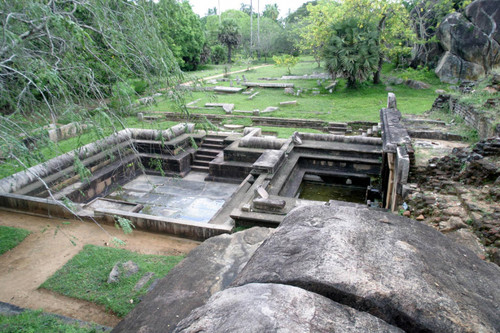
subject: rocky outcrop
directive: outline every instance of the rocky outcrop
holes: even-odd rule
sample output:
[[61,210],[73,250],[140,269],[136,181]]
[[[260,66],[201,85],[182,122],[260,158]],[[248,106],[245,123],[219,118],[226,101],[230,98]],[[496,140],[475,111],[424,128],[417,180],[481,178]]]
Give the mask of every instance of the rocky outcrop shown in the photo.
[[463,80],[477,80],[480,76],[490,72],[494,68],[500,66],[500,1],[496,0],[476,0],[467,7],[464,15],[457,12],[452,13],[446,16],[439,26],[437,36],[441,45],[445,52],[441,58],[435,70],[441,81],[449,83],[456,83]]
[[463,332],[496,332],[500,330],[500,291],[497,286],[500,276],[500,267],[481,260],[471,251],[458,245],[440,233],[419,222],[387,213],[366,208],[307,206],[292,211],[277,230],[256,252],[235,281],[235,287],[253,283],[266,283],[292,285],[324,296],[336,302],[371,314],[406,331]]
[[272,229],[257,227],[230,235],[226,234],[211,238],[189,253],[185,259],[170,271],[168,275],[159,281],[155,288],[148,293],[137,307],[132,311],[114,328],[112,332],[170,332],[176,327],[177,323],[189,314],[192,310],[201,306],[214,294],[224,289],[231,284],[236,276],[241,270],[258,247],[271,233]]
[[184,320],[180,323],[175,332],[257,332],[398,332],[404,331],[390,325],[371,315],[342,305],[320,295],[295,287],[276,284],[249,284],[244,286],[227,289],[215,295],[209,301],[206,305],[195,310]]

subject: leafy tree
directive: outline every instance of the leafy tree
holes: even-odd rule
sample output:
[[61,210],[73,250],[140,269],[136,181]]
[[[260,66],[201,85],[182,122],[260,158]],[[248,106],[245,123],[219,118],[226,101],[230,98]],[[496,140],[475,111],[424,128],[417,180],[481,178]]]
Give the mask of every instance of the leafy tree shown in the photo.
[[219,42],[227,46],[228,52],[228,63],[231,63],[231,57],[233,48],[236,48],[240,43],[241,39],[241,35],[239,31],[239,27],[235,21],[230,19],[225,19],[222,23],[219,29],[218,38]]
[[286,17],[284,21],[286,25],[288,24],[292,24],[298,22],[308,16],[309,14],[307,7],[310,3],[313,6],[317,5],[318,1],[316,0],[312,0],[314,1],[309,1],[304,3],[295,11],[291,13]]
[[273,60],[275,61],[275,65],[279,67],[286,67],[288,75],[291,75],[291,68],[293,68],[299,62],[299,58],[291,55],[284,55],[280,56],[273,56]]
[[378,66],[374,72],[373,80],[375,84],[380,83],[380,75],[384,59],[386,55],[392,55],[398,57],[401,55],[410,53],[410,48],[409,44],[414,40],[414,35],[412,31],[408,13],[402,1],[380,0],[345,0],[342,5],[343,17],[350,17],[377,27],[378,33],[377,45],[380,47],[380,54]]
[[160,34],[162,38],[168,41],[168,44],[173,52],[181,69],[186,70],[196,70],[202,58],[200,58],[205,40],[205,36],[202,30],[200,21],[198,16],[193,12],[191,7],[188,2],[178,2],[174,0],[160,0],[156,6],[155,14],[160,22]]
[[378,66],[379,56],[379,48],[377,45],[378,35],[377,28],[373,25],[364,25],[358,21],[352,18],[348,18],[337,23],[332,26],[332,34],[327,43],[324,50],[324,56],[327,68],[334,78],[338,74],[343,75],[348,81],[347,85],[352,88],[356,86],[357,82],[361,82],[366,80]]
[[274,4],[266,4],[262,16],[265,17],[266,17],[276,22],[279,16],[279,11],[278,6],[275,2]]
[[250,5],[248,4],[242,3],[241,2],[240,11],[248,15],[251,15],[251,10],[252,10]]
[[329,37],[330,33],[330,27],[336,19],[340,19],[340,4],[336,2],[324,1],[312,2],[307,5],[307,10],[310,15],[305,16],[303,20],[299,22],[296,28],[300,37],[298,41],[298,46],[302,52],[312,54],[319,68],[321,65],[321,61],[323,54],[323,48]]
[[[234,21],[238,24],[239,31],[242,36],[242,42],[246,41],[250,39],[250,23],[249,25],[250,18],[248,15],[238,10],[226,10],[221,15],[222,21],[229,19]],[[208,16],[201,19],[202,28],[205,32],[206,42],[212,46],[219,43],[218,36],[221,23],[219,23],[219,16]]]
[[385,55],[392,55],[398,58],[405,54],[409,54],[410,50],[410,45],[414,38],[411,28],[408,12],[401,0],[392,1],[388,0],[343,0],[338,2],[324,1],[318,1],[316,5],[311,4],[306,7],[309,13],[300,23],[305,26],[301,29],[302,40],[298,46],[305,52],[310,52],[315,58],[319,65],[321,58],[323,48],[329,38],[330,32],[329,27],[335,22],[350,18],[371,26],[377,27],[378,35],[377,44],[381,51],[378,65],[374,72],[374,83],[379,83],[380,79],[380,72]]
[[212,7],[214,8],[209,8],[207,13],[206,16],[217,15],[217,7]]

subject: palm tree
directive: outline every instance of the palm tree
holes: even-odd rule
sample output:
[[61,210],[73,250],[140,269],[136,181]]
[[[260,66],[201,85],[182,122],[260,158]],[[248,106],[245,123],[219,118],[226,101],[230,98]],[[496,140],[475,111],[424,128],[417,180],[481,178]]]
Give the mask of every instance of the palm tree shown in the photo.
[[324,57],[327,69],[333,77],[340,74],[346,78],[348,87],[355,87],[357,83],[364,81],[377,69],[380,51],[377,43],[378,39],[377,28],[374,26],[362,23],[355,19],[350,18],[339,22],[332,26],[333,33],[324,48]]
[[227,46],[228,50],[228,63],[231,63],[231,59],[232,49],[238,46],[241,40],[241,35],[239,32],[239,28],[237,24],[234,20],[229,19],[225,19],[222,23],[219,29],[218,36],[218,40],[223,44]]

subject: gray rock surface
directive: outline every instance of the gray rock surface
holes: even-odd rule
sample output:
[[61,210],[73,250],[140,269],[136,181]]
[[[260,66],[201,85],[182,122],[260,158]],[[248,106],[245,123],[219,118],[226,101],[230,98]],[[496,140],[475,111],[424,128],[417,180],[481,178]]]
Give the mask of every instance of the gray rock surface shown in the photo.
[[476,0],[466,7],[465,16],[457,12],[452,13],[446,16],[440,24],[437,32],[437,36],[441,45],[445,52],[441,58],[436,69],[436,74],[440,77],[441,81],[449,83],[455,83],[461,80],[476,80],[482,75],[489,72],[496,67],[500,66],[500,12],[498,9],[500,6],[498,0]]
[[193,311],[187,318],[180,322],[175,332],[253,332],[257,333],[268,332],[404,332],[373,316],[339,304],[317,294],[295,287],[276,284],[249,284],[241,287],[227,289],[215,295],[203,306]]
[[128,277],[138,272],[139,268],[137,264],[132,261],[126,261],[128,262],[121,263],[119,262],[114,265],[110,273],[109,274],[107,282],[109,284],[114,283],[118,283],[122,275],[126,277]]
[[485,256],[485,251],[484,246],[480,243],[478,239],[472,232],[467,229],[460,229],[455,231],[444,234],[456,243],[468,248],[472,251],[479,257]]
[[430,87],[430,85],[426,83],[420,81],[414,80],[408,80],[404,82],[407,86],[413,89],[421,90],[422,89],[429,89]]
[[154,276],[155,274],[152,272],[146,272],[136,284],[134,287],[134,291],[138,291],[144,287]]
[[234,287],[252,283],[272,283],[293,285],[320,294],[337,302],[374,315],[395,326],[407,331],[459,332],[500,332],[500,267],[481,260],[471,251],[456,244],[445,236],[429,227],[416,221],[384,212],[359,207],[337,206],[307,206],[292,210],[277,230],[256,252],[235,281]]
[[168,275],[161,279],[152,291],[145,296],[139,305],[132,310],[113,330],[113,332],[170,332],[176,327],[177,323],[189,314],[192,310],[201,306],[209,299],[211,295],[226,288],[231,283],[247,262],[257,248],[271,233],[273,229],[255,227],[247,230],[230,235],[223,235],[211,238],[189,253],[185,259],[170,271]]

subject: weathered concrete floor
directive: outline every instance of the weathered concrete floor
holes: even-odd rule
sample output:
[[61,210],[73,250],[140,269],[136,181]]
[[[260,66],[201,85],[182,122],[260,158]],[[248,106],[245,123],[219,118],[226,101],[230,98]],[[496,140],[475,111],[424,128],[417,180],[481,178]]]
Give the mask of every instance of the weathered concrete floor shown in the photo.
[[144,175],[138,177],[125,185],[119,190],[112,193],[108,197],[135,203],[139,203],[144,205],[141,213],[158,216],[182,219],[198,222],[208,222],[222,206],[227,199],[233,194],[239,185],[214,182],[206,182],[202,179],[207,175],[203,173],[191,172],[184,178],[178,178]]

